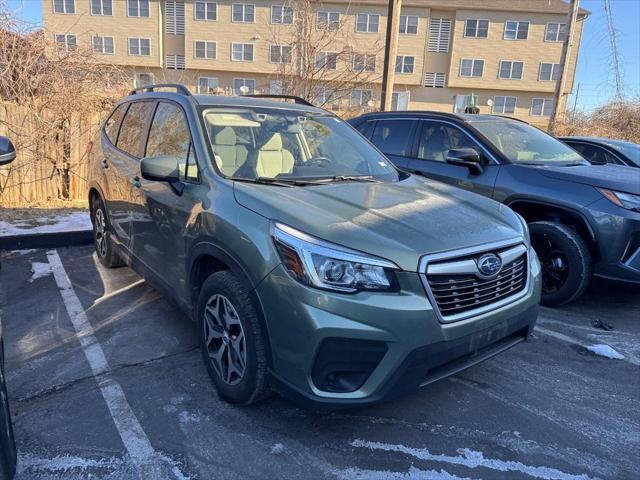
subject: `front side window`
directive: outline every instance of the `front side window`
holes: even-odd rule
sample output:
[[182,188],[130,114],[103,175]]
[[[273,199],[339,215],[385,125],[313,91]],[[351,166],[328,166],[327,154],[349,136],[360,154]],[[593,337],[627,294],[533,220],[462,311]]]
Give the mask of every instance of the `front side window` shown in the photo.
[[465,22],[464,36],[472,38],[488,38],[488,33],[489,21],[487,20],[467,19]]
[[255,20],[255,4],[232,4],[232,21],[242,23],[253,23]]
[[244,61],[249,62],[253,61],[253,44],[236,43],[232,43],[232,61]]
[[219,82],[218,78],[214,77],[199,77],[198,82],[198,94],[214,94],[218,92]]
[[566,24],[562,23],[547,23],[545,31],[545,41],[550,42],[561,42],[565,40],[566,36]]
[[510,20],[505,23],[504,39],[509,40],[526,40],[528,37],[529,21],[516,21]]
[[388,155],[405,156],[410,155],[412,130],[415,122],[414,120],[401,120],[378,120],[375,126],[371,141],[375,145],[384,153]]
[[56,34],[54,38],[59,50],[62,51],[72,51],[76,49],[77,45],[77,40],[76,35],[70,34]]
[[111,16],[113,12],[112,4],[112,0],[91,0],[90,7],[90,11],[91,15],[106,16]]
[[149,0],[127,0],[128,4],[127,12],[129,17],[149,17],[149,11],[150,13],[149,4]]
[[340,12],[330,12],[322,11],[317,13],[317,26],[319,29],[336,30],[340,28]]
[[422,131],[420,132],[417,157],[424,160],[445,162],[448,154],[449,150],[460,148],[473,148],[478,149],[476,143],[464,132],[456,127],[435,121],[422,121]]
[[523,72],[523,62],[517,61],[501,61],[499,68],[499,79],[521,79]]
[[108,54],[114,54],[114,41],[113,37],[109,36],[92,36],[92,48],[95,53]]
[[202,41],[195,41],[194,50],[194,57],[198,59],[215,59],[217,54],[216,47],[216,42]]
[[540,81],[555,81],[558,79],[560,66],[559,64],[551,63],[540,63],[539,78]]
[[75,0],[53,0],[53,12],[57,14],[75,14]]
[[[248,180],[270,178],[282,181],[344,181],[340,178],[357,176],[380,181],[396,181],[400,177],[391,163],[345,122],[332,115],[279,109],[258,108],[252,109],[225,109],[211,108],[202,111],[211,143],[216,153],[215,162],[224,174]],[[223,144],[232,144],[235,148],[214,148]],[[241,160],[237,159],[241,149]],[[224,142],[219,141],[224,136]]]
[[364,33],[377,33],[379,26],[379,15],[376,14],[360,13],[356,17],[356,31]]
[[531,111],[531,116],[551,116],[553,109],[553,99],[547,98],[535,98],[532,100]]
[[418,30],[418,16],[414,15],[401,15],[399,23],[399,33],[405,35],[416,35]]
[[495,96],[493,102],[492,113],[503,114],[511,114],[515,113],[515,109],[517,101],[517,97],[507,96]]
[[271,24],[278,24],[289,25],[293,23],[293,7],[284,5],[275,5],[271,7]]
[[128,38],[128,54],[132,56],[150,56],[150,39],[146,38]]
[[460,77],[482,77],[483,74],[484,60],[474,59],[461,59],[460,68]]
[[136,158],[141,158],[144,152],[143,140],[146,133],[145,129],[149,118],[153,112],[154,102],[144,101],[146,102],[137,102],[131,103],[122,123],[117,140],[117,147],[121,150]]
[[116,143],[118,131],[123,117],[126,111],[128,104],[121,104],[116,108],[112,114],[105,123],[104,127],[104,131],[111,143],[115,145]]
[[371,54],[353,54],[353,70],[356,72],[375,72],[376,66],[376,56]]
[[276,45],[271,45],[269,53],[269,61],[272,63],[292,63],[292,46]]
[[217,20],[217,3],[212,1],[195,0],[194,9],[194,16],[195,20],[202,21],[213,21]]
[[402,73],[409,74],[413,73],[414,69],[415,57],[413,56],[408,56],[400,55],[396,56],[395,73]]
[[255,90],[256,84],[254,79],[242,78],[234,78],[234,91],[235,95],[242,95],[246,93],[252,94]]
[[333,52],[317,52],[315,60],[316,64],[316,68],[331,70],[337,70],[337,53]]

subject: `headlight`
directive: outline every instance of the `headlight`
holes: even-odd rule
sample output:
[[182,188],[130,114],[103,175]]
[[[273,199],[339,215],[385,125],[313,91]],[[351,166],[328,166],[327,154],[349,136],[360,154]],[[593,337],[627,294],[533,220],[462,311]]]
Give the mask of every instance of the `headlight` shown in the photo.
[[640,211],[640,195],[636,195],[627,193],[604,189],[599,188],[598,190],[609,200],[615,204],[623,208],[631,210]]
[[310,286],[337,291],[351,293],[363,290],[384,291],[396,290],[397,286],[392,271],[399,268],[392,262],[326,242],[282,224],[274,223],[272,227],[272,236],[283,263],[291,275],[300,282]]

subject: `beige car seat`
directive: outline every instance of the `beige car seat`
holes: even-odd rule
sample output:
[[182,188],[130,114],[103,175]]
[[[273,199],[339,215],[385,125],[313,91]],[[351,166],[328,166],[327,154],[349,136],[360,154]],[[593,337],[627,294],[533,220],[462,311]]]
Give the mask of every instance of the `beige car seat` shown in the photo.
[[216,163],[221,172],[226,175],[231,176],[235,175],[239,168],[246,162],[247,156],[247,150],[245,146],[237,144],[237,138],[235,132],[232,127],[226,126],[216,134],[215,133],[213,147]]
[[281,134],[275,133],[259,150],[257,155],[256,170],[257,176],[261,177],[274,178],[281,174],[292,174],[295,161],[293,156],[290,151],[283,149]]

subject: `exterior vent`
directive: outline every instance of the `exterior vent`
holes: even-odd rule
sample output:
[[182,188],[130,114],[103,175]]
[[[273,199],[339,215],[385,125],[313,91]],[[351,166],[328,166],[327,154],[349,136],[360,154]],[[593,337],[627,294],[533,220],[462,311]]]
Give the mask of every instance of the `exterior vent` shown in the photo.
[[186,69],[185,68],[185,55],[166,55],[166,69],[182,70]]
[[181,35],[185,35],[185,5],[183,1],[166,1],[165,6],[165,14],[166,18],[165,25],[166,34]]
[[430,21],[429,31],[428,48],[428,52],[445,53],[449,52],[449,45],[451,29],[451,19],[442,19],[432,18]]
[[425,87],[438,88],[444,88],[446,81],[446,73],[438,73],[428,72],[425,73],[424,84]]

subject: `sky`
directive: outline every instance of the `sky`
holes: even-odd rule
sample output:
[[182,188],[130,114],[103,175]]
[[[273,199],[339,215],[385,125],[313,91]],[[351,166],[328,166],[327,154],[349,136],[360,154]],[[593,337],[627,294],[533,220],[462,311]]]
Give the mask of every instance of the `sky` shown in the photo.
[[[581,43],[574,89],[569,105],[573,108],[577,92],[577,106],[579,110],[590,110],[599,105],[605,104],[613,97],[614,87],[609,36],[605,19],[604,0],[581,0],[581,7],[592,12],[586,21]],[[625,95],[629,98],[640,98],[640,0],[610,0],[614,27],[616,31],[624,84]],[[5,0],[10,10],[14,10],[19,17],[33,24],[42,24],[42,0]]]

